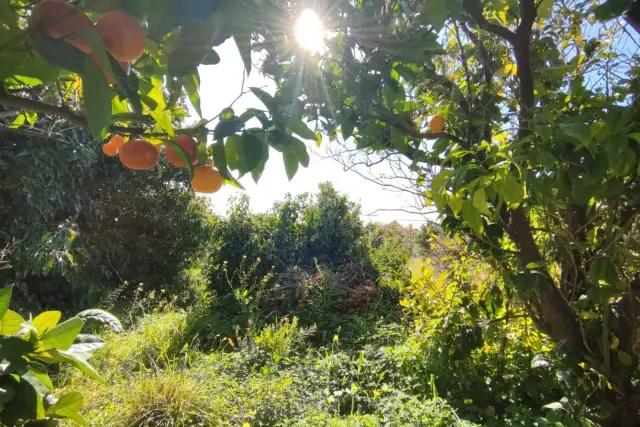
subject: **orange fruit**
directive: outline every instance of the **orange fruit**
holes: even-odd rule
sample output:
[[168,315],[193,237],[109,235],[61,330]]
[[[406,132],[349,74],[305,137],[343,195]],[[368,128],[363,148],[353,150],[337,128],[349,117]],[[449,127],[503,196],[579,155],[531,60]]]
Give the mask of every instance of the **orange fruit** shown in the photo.
[[119,61],[132,61],[137,59],[144,53],[146,37],[144,30],[137,20],[124,12],[116,10],[104,13],[96,25],[96,30],[100,35],[107,50],[111,53],[113,57]]
[[81,11],[71,4],[62,0],[42,0],[33,11],[31,17],[31,25],[34,26],[45,35],[57,39],[62,39],[85,53],[89,53],[93,50],[86,38],[82,35],[82,31],[89,28],[93,28],[94,24],[85,13]]
[[122,164],[129,169],[140,170],[152,169],[156,166],[159,160],[159,154],[154,145],[144,140],[138,139],[131,140],[123,145],[119,152],[119,157]]
[[[187,153],[191,159],[193,165],[197,163],[196,150],[196,146],[197,142],[191,137],[186,135],[176,135],[176,143],[182,147]],[[185,167],[185,164],[176,151],[169,146],[167,146],[165,153],[165,157],[169,163],[176,167]]]
[[107,144],[103,144],[102,149],[103,153],[107,156],[112,157],[117,156],[119,151],[117,147],[109,143],[105,143]]
[[115,135],[109,140],[108,144],[109,144],[113,146],[118,150],[122,148],[122,147],[126,142],[124,138],[119,135]]
[[224,182],[224,178],[221,175],[218,170],[211,166],[202,166],[194,169],[194,174],[191,183],[194,190],[200,193],[215,193],[220,190]]
[[444,131],[446,124],[445,118],[439,115],[434,115],[431,119],[429,123],[429,131],[433,133],[439,133]]

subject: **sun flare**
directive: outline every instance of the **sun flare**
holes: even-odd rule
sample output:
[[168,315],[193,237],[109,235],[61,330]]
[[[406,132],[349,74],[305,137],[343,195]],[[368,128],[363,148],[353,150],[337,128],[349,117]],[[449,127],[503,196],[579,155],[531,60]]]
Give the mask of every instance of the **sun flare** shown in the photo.
[[321,21],[317,13],[311,9],[305,9],[300,15],[296,27],[296,38],[299,44],[305,49],[313,53],[320,51],[324,45],[324,29]]

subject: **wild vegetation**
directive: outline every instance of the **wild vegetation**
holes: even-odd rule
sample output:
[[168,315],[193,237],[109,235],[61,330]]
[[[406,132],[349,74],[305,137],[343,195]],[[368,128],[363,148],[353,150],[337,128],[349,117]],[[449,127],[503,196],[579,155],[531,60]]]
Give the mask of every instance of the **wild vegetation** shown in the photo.
[[[638,285],[638,189],[640,146],[638,118],[638,3],[630,0],[339,0],[326,4],[269,0],[79,0],[0,0],[0,277],[4,286],[0,298],[0,419],[7,425],[54,425],[60,419],[102,425],[448,425],[454,424],[635,426],[640,424]],[[256,183],[274,155],[281,154],[289,180],[311,161],[306,143],[342,145],[348,166],[385,164],[397,175],[372,178],[417,198],[421,213],[432,209],[434,225],[417,232],[396,225],[362,225],[358,208],[326,184],[314,196],[288,197],[267,213],[252,214],[246,199],[237,200],[224,218],[210,215],[205,202],[191,192],[213,193],[249,174]],[[215,48],[225,42],[236,43],[246,74],[259,72],[273,81],[273,89],[247,88],[263,106],[236,112],[230,105],[214,117],[202,117],[199,67],[221,63]],[[91,306],[106,309],[125,319],[126,332],[82,342],[83,313]],[[93,364],[110,379],[105,386],[66,370],[65,361],[98,379],[87,361],[96,349]],[[95,317],[116,322],[107,311],[92,311]]]

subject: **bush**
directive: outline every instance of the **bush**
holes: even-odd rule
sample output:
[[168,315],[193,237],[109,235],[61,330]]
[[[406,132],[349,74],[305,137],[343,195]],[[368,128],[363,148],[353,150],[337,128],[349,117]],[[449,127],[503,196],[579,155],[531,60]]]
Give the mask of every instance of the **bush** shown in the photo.
[[0,139],[0,222],[0,248],[11,247],[10,254],[4,257],[10,268],[0,269],[0,285],[16,282],[15,298],[22,308],[34,310],[51,307],[71,311],[97,304],[108,295],[116,291],[127,300],[141,282],[148,289],[164,289],[178,295],[187,287],[182,272],[207,247],[212,219],[205,204],[182,185],[186,175],[176,169],[168,169],[160,179],[153,172],[136,172],[125,169],[116,158],[107,158],[102,155],[99,145],[83,132],[59,129],[59,124],[52,124],[49,130],[62,134],[63,138],[46,141],[4,133]]

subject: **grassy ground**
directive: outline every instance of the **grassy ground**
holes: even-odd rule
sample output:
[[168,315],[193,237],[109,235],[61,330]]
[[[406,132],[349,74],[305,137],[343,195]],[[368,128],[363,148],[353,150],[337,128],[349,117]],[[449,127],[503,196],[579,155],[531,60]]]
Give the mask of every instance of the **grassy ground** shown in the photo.
[[106,345],[91,360],[105,380],[105,385],[70,374],[66,377],[67,387],[82,390],[85,395],[84,414],[90,426],[372,426],[396,426],[405,425],[445,427],[462,425],[452,408],[441,399],[414,395],[409,392],[402,370],[403,360],[413,345],[384,346],[380,344],[392,335],[400,342],[403,332],[399,326],[387,328],[358,350],[344,350],[337,335],[332,345],[324,348],[311,348],[306,343],[314,331],[298,325],[297,319],[285,319],[258,330],[238,331],[237,337],[229,337],[228,344],[214,351],[204,352],[197,350],[196,340],[188,333],[189,315],[184,312],[170,309],[160,313],[144,316],[134,328],[125,334],[108,336]]

